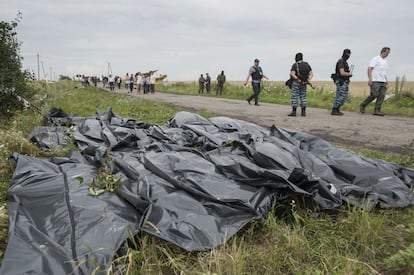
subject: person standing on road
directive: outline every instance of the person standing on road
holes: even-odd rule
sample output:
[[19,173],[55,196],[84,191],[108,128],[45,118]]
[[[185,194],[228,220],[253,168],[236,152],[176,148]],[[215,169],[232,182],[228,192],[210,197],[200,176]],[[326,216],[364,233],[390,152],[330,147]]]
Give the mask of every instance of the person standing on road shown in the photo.
[[261,82],[262,78],[269,79],[268,77],[264,75],[262,68],[259,65],[259,59],[255,59],[254,61],[254,65],[250,67],[244,86],[247,86],[250,77],[252,78],[252,82],[251,80],[252,85],[253,93],[247,100],[248,103],[251,104],[251,100],[254,99],[256,107],[257,106],[259,106],[258,102],[258,98],[261,90]]
[[115,77],[117,85],[119,90],[121,89],[122,78],[119,76],[117,76]]
[[114,91],[115,87],[115,77],[114,77],[110,74],[108,78],[109,85],[110,87],[110,91]]
[[198,80],[199,84],[199,95],[203,93],[204,91],[205,82],[205,78],[204,78],[203,74],[201,74]]
[[141,93],[142,83],[142,77],[141,72],[137,72],[135,76],[136,76],[136,77],[137,93],[139,94]]
[[350,57],[351,53],[350,49],[344,49],[343,52],[342,57],[337,61],[336,66],[335,72],[336,78],[335,77],[336,91],[336,95],[334,99],[333,106],[331,113],[331,115],[336,115],[341,116],[344,114],[340,110],[340,108],[345,102],[348,96],[350,77],[352,77],[352,73],[349,68],[347,61]]
[[134,76],[132,72],[129,77],[128,94],[132,94],[131,95],[133,94],[134,84],[135,80],[134,82]]
[[384,116],[384,113],[381,112],[381,107],[384,100],[388,84],[387,76],[388,66],[388,62],[384,59],[389,55],[390,51],[390,47],[383,47],[379,55],[372,58],[369,64],[367,72],[368,76],[368,86],[370,86],[370,94],[360,105],[360,112],[365,114],[365,107],[375,99],[376,99],[375,107],[373,115]]
[[223,87],[224,89],[224,84],[226,81],[226,76],[224,75],[224,71],[221,71],[221,75],[220,73],[217,77],[217,84],[216,95],[222,95]]
[[155,89],[156,79],[155,71],[151,73],[150,78],[150,91],[153,95],[155,93]]
[[296,116],[296,112],[298,104],[298,98],[301,102],[301,116],[306,116],[307,96],[307,85],[311,80],[313,76],[312,68],[308,63],[303,61],[303,54],[298,52],[295,56],[295,62],[291,68],[290,75],[293,80],[291,90],[291,96],[292,112],[287,116]]
[[206,91],[207,94],[210,94],[211,84],[211,76],[210,78],[209,73],[206,73],[205,83]]
[[127,89],[128,91],[129,87],[129,73],[126,73],[125,78],[125,89]]

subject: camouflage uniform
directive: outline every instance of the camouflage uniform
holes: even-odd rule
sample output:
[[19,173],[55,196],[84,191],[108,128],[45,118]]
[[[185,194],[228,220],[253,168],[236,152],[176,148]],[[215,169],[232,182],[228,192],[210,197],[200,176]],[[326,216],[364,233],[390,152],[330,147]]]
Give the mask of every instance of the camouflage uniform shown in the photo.
[[[336,87],[336,95],[333,102],[333,107],[330,115],[344,115],[340,110],[341,106],[346,102],[348,95],[350,79],[352,75],[349,68],[347,61],[351,55],[351,51],[348,49],[344,49],[342,57],[337,61],[336,66],[335,73],[336,77],[335,81]],[[341,75],[341,71],[345,72]]]
[[307,90],[306,84],[302,84],[298,81],[294,80],[292,84],[291,97],[291,105],[296,108],[298,106],[299,100],[300,99],[302,108],[306,108],[307,104],[307,98],[306,94]]
[[346,101],[348,96],[349,86],[349,80],[341,82],[342,81],[337,80],[335,81],[336,87],[336,95],[334,100],[333,107],[339,109]]
[[295,62],[291,68],[291,76],[293,79],[291,91],[291,98],[292,112],[287,115],[290,116],[296,116],[296,112],[298,104],[298,98],[301,102],[301,115],[306,117],[307,97],[307,83],[313,75],[311,66],[307,62],[303,61],[303,57],[302,53],[297,53],[295,57]]
[[216,96],[217,94],[222,95],[222,93],[225,81],[226,81],[226,78],[223,71],[217,76],[217,85]]
[[202,94],[204,91],[205,81],[206,81],[204,77],[203,78],[203,74],[202,73],[198,80],[199,84],[199,94]]

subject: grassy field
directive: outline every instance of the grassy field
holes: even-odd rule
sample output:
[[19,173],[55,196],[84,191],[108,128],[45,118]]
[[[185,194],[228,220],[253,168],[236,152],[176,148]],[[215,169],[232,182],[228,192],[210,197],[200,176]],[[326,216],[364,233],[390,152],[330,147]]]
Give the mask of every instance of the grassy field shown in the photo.
[[[367,86],[367,81],[351,81],[349,87],[349,95],[352,97],[365,97],[369,95],[370,90],[368,84]],[[312,81],[313,86],[317,89],[323,89],[327,91],[335,91],[336,87],[333,81]],[[395,93],[396,88],[401,88],[396,86],[401,86],[401,80],[398,84],[396,81],[390,81],[389,84],[387,93],[390,94]],[[406,81],[403,85],[403,89],[407,92],[414,93],[414,81]],[[279,86],[284,86],[284,81],[264,81],[264,85],[272,87]],[[189,85],[199,85],[195,82],[189,81],[183,82],[178,81],[174,81],[169,84],[175,86],[178,83],[185,83]],[[227,84],[239,86],[243,85],[244,81],[228,81]],[[212,85],[215,86],[216,82],[212,80]]]
[[[370,212],[345,205],[335,213],[314,213],[304,207],[299,202],[288,206],[275,208],[266,221],[253,221],[225,244],[213,250],[204,252],[186,252],[173,245],[147,234],[142,233],[139,239],[132,240],[130,246],[125,249],[126,254],[115,260],[107,274],[275,274],[414,274],[414,208],[377,210]],[[75,82],[63,81],[52,84],[34,84],[39,94],[33,101],[45,114],[53,107],[61,108],[71,115],[75,113],[80,116],[91,116],[97,111],[103,111],[110,107],[121,116],[152,123],[162,124],[179,110],[165,105],[150,103],[138,98],[131,98],[125,95],[112,93],[91,87],[83,88]],[[10,121],[0,121],[0,250],[2,254],[6,247],[8,225],[5,195],[14,169],[7,160],[12,151],[37,157],[66,155],[69,149],[42,151],[30,143],[27,138],[32,126],[41,125],[42,115],[26,110]],[[354,148],[347,148],[368,157],[380,158],[394,163],[407,164],[407,158],[412,159],[412,155],[391,155]],[[273,88],[269,85],[272,90],[268,91],[269,99],[277,92],[282,94],[277,100],[283,99],[284,87]],[[228,84],[224,92],[236,96],[241,96],[237,90],[231,92],[230,87],[238,88],[236,84]],[[328,94],[330,103],[333,95],[321,89],[320,94]],[[314,104],[325,105],[325,100],[315,100]],[[391,102],[389,110],[398,109]],[[200,114],[208,118],[210,114],[204,112]],[[178,86],[171,85],[176,92]]]
[[[414,82],[405,82],[402,87],[400,83],[390,82],[385,101],[382,106],[382,111],[390,115],[414,116]],[[307,94],[307,105],[311,107],[331,109],[335,95],[335,87],[332,81],[321,81],[319,82],[313,82],[314,89],[308,87]],[[284,82],[276,81],[264,81],[262,91],[260,95],[260,101],[263,102],[291,105],[291,95],[290,91],[284,84]],[[341,110],[352,111],[359,112],[359,105],[369,93],[369,88],[366,82],[351,82],[349,95],[346,103],[342,106]],[[244,87],[242,81],[233,81],[225,84],[222,97],[228,98],[244,100],[253,93],[250,85]],[[172,93],[198,95],[198,82],[173,82],[166,86],[159,84],[156,89],[160,91]],[[204,92],[203,96],[216,96],[216,83],[213,81],[211,91],[208,95]],[[369,112],[373,110],[375,104],[371,103],[365,108]]]

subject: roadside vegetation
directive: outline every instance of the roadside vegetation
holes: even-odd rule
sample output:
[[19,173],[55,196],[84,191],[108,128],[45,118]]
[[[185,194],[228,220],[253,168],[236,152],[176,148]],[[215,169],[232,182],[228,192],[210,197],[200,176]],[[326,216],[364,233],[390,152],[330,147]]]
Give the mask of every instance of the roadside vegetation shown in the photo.
[[[382,111],[387,114],[391,115],[414,116],[414,90],[405,87],[406,81],[405,76],[396,78],[395,87],[389,87],[387,94],[392,96],[382,106]],[[291,95],[290,91],[284,84],[284,82],[264,81],[262,91],[260,95],[260,102],[264,102],[291,105]],[[308,86],[307,92],[308,94],[307,98],[308,106],[318,108],[331,109],[333,100],[335,95],[335,91],[322,87],[315,86],[314,90]],[[225,83],[223,93],[221,97],[226,98],[244,100],[253,93],[250,84],[246,87],[240,83],[232,82]],[[175,82],[165,86],[159,85],[158,90],[165,92],[179,94],[198,95],[198,82]],[[359,105],[366,97],[355,97],[349,96],[347,101],[341,109],[348,111],[359,111]],[[213,82],[210,94],[208,94],[204,91],[203,96],[209,96],[216,97],[215,87],[217,83]],[[375,104],[371,104],[366,107],[367,112],[372,112]]]
[[[108,274],[348,274],[414,274],[414,208],[377,210],[369,212],[345,205],[335,213],[325,213],[313,212],[305,207],[300,201],[283,207],[277,205],[266,220],[255,221],[249,224],[225,244],[210,251],[198,252],[187,252],[171,244],[143,232],[136,238],[132,236],[122,255],[113,261]],[[89,87],[84,88],[78,83],[66,80],[54,83],[32,82],[27,83],[34,95],[30,100],[41,112],[30,109],[17,111],[12,117],[0,119],[0,253],[2,257],[7,244],[8,219],[6,205],[6,191],[12,178],[13,168],[8,159],[9,155],[14,152],[36,157],[63,156],[75,147],[44,151],[31,144],[27,138],[31,128],[42,124],[43,115],[48,113],[52,107],[61,108],[70,115],[91,116],[97,111],[104,111],[111,107],[113,111],[121,116],[151,123],[163,124],[180,109],[169,106],[147,102],[139,98],[132,98],[120,93],[110,93],[99,88]],[[414,157],[409,149],[405,155],[392,155],[355,148],[347,148],[365,156],[378,158],[407,166],[414,167]],[[288,92],[282,87],[277,90],[281,98],[289,99]],[[234,99],[238,96],[244,99],[246,93],[240,88],[234,91]],[[268,92],[269,100],[274,97],[273,92]],[[212,115],[204,111],[201,115],[207,117]],[[172,86],[177,91],[181,91],[180,86]],[[226,94],[231,92],[230,87],[226,87]],[[262,101],[268,96],[265,92]],[[317,103],[323,105],[324,99]]]

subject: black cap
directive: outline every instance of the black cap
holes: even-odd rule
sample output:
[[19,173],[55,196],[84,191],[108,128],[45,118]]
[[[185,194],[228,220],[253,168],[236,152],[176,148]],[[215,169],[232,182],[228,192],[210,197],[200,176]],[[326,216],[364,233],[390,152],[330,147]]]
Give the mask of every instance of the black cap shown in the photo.
[[256,58],[254,61],[255,62],[259,62],[259,59]]

